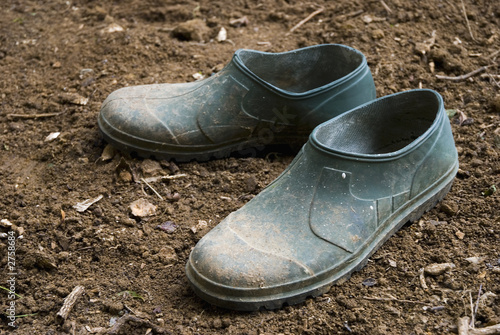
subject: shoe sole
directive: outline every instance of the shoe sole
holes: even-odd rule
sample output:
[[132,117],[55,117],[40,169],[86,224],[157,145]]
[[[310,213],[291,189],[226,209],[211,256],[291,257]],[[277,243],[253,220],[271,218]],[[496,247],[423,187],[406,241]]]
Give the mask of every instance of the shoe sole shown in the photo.
[[[257,153],[264,150],[267,146],[275,146],[286,145],[292,147],[297,146],[301,147],[307,140],[310,132],[304,132],[304,135],[290,136],[279,136],[277,134],[272,142],[264,144],[259,138],[254,138],[229,144],[225,146],[197,151],[192,151],[193,147],[187,147],[185,151],[174,150],[170,151],[162,150],[153,150],[131,144],[130,141],[125,141],[112,135],[112,133],[121,133],[120,130],[114,128],[104,119],[100,116],[98,119],[98,126],[101,134],[105,141],[121,151],[136,155],[143,158],[153,158],[167,160],[174,160],[178,162],[188,162],[194,160],[201,162],[207,161],[211,159],[220,159],[229,157],[233,154],[238,154],[242,156],[257,156]],[[148,146],[160,148],[163,144],[151,142]],[[137,142],[142,141],[137,138]]]
[[444,198],[451,188],[458,168],[458,161],[448,172],[444,177],[412,200],[413,204],[397,214],[394,218],[385,222],[397,222],[393,224],[386,223],[384,229],[377,233],[378,238],[376,238],[366,247],[361,251],[357,258],[353,259],[350,264],[328,278],[307,287],[277,295],[269,296],[259,296],[257,290],[254,298],[248,297],[248,293],[243,297],[239,299],[231,295],[230,299],[219,292],[214,294],[203,288],[203,284],[199,282],[196,278],[203,278],[204,281],[210,281],[202,277],[191,265],[191,259],[189,259],[186,268],[186,274],[191,286],[197,295],[206,301],[217,306],[233,310],[244,311],[255,311],[263,309],[270,310],[281,308],[285,305],[292,305],[300,303],[304,301],[308,298],[313,298],[328,292],[333,285],[342,283],[349,279],[353,273],[360,270],[367,264],[369,257],[375,253],[385,242],[407,222],[414,222],[421,218],[422,215],[433,208]]

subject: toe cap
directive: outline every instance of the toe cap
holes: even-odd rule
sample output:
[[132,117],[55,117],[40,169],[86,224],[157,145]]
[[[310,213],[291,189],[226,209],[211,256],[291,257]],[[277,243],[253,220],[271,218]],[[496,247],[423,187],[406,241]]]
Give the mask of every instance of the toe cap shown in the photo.
[[248,244],[226,224],[220,224],[202,239],[192,251],[188,265],[192,274],[200,289],[224,295],[230,295],[235,293],[240,297],[245,291],[252,295],[252,289],[267,290],[273,290],[279,286],[302,280],[313,275],[310,269],[295,259],[273,254],[256,248]]

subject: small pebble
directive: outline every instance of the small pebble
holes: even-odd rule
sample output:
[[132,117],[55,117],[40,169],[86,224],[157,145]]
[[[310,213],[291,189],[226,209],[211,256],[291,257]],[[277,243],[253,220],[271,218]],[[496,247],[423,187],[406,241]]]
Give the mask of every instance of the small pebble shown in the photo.
[[372,31],[371,36],[372,38],[376,40],[381,39],[385,37],[384,31],[380,29],[376,29]]
[[442,212],[451,216],[455,215],[459,210],[459,208],[457,204],[453,202],[449,201],[447,202],[443,202],[440,207],[440,209]]
[[468,257],[470,258],[466,258],[465,260],[472,264],[478,264],[482,262],[486,258],[482,257]]
[[365,286],[370,287],[375,286],[377,284],[377,280],[374,278],[368,278],[364,280],[363,280],[362,284]]
[[492,103],[492,108],[494,112],[499,113],[500,113],[500,94],[497,94],[493,99],[491,105]]
[[167,221],[157,226],[157,228],[158,228],[168,233],[172,233],[176,230],[177,226],[171,221]]

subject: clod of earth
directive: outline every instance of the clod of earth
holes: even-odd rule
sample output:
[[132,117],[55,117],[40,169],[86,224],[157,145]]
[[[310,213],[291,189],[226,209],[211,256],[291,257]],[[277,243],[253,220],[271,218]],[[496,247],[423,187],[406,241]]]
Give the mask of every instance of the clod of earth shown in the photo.
[[441,264],[434,263],[436,264],[431,264],[426,266],[424,269],[424,273],[428,275],[435,276],[441,275],[442,274],[456,267],[455,264],[451,263],[439,263]]

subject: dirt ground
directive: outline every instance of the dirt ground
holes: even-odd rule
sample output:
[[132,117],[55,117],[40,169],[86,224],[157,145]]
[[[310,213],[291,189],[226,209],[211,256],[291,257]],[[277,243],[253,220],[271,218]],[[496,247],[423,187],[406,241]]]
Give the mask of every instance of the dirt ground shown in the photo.
[[[457,332],[457,318],[474,315],[475,328],[500,324],[500,192],[495,192],[500,186],[500,2],[493,0],[461,1],[347,0],[310,2],[275,0],[248,1],[88,0],[3,0],[0,10],[0,215],[0,287],[0,332],[22,334],[280,334],[443,334]],[[155,83],[195,81],[194,76],[209,76],[229,62],[235,50],[242,48],[279,52],[322,43],[341,43],[357,48],[366,55],[380,96],[419,87],[435,89],[442,94],[449,112],[461,165],[453,188],[442,203],[411,225],[406,225],[373,255],[365,268],[324,295],[281,310],[237,313],[210,306],[192,293],[184,273],[185,260],[198,240],[230,213],[241,207],[283,171],[295,155],[293,151],[261,151],[254,157],[233,157],[201,163],[180,163],[134,158],[109,150],[99,134],[96,121],[100,106],[110,92],[124,86]],[[65,320],[57,316],[65,299],[77,285],[86,289]],[[141,198],[157,207],[153,216],[138,218],[131,215],[130,204]],[[444,273],[432,275],[420,269],[435,263],[454,263]],[[90,198],[97,202],[79,212],[73,206]],[[219,42],[216,37],[223,26],[227,32],[227,40]],[[435,75],[458,77],[479,69],[467,78],[441,79]],[[314,16],[290,33],[299,22],[320,9]],[[150,180],[150,188],[140,178],[163,177]],[[17,297],[4,288],[15,289]]]

